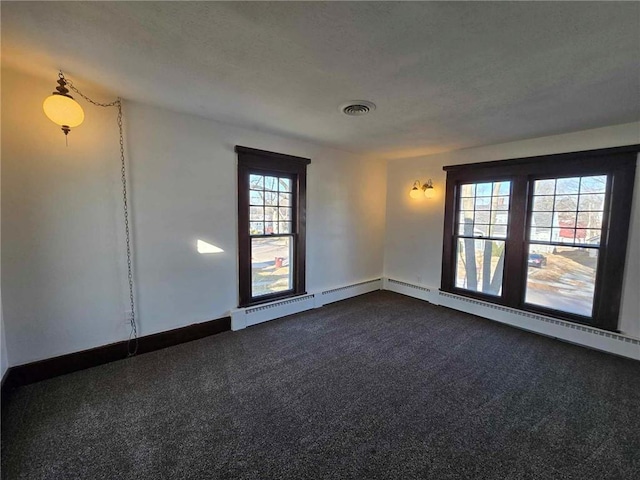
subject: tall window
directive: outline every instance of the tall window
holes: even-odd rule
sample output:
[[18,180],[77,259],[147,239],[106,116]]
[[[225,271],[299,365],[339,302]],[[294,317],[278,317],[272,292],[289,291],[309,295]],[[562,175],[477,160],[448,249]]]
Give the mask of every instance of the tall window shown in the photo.
[[607,175],[556,178],[532,179],[533,192],[527,232],[527,245],[528,265],[525,289],[525,303],[564,311],[590,318],[593,312],[597,267],[601,241],[604,207],[607,190]]
[[305,293],[305,231],[306,209],[306,166],[310,163],[308,159],[236,146],[238,157],[238,212],[239,244],[239,306],[246,306]]
[[617,327],[634,178],[638,145],[611,149],[447,167],[447,182],[442,280],[442,290],[525,310],[532,311],[613,330]]
[[501,294],[504,263],[505,242],[507,234],[511,181],[505,180],[493,182],[460,184],[459,215],[456,236],[457,259],[455,287],[496,296]]

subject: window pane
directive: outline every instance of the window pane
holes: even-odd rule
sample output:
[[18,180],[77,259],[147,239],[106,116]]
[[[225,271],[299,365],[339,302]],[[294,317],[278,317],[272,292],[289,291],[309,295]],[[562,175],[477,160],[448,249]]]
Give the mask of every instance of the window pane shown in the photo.
[[556,185],[555,179],[547,179],[545,180],[536,180],[534,183],[534,195],[538,196],[541,195],[553,195],[555,192],[555,183]]
[[470,236],[474,236],[474,225],[470,218],[465,218],[459,225],[459,235]]
[[281,208],[283,207],[279,208],[279,220],[283,221],[288,221],[292,220],[292,209],[290,208]]
[[264,177],[260,175],[258,175],[250,174],[250,188],[253,189],[259,190],[263,189],[264,183]]
[[475,197],[475,184],[464,184],[466,185],[461,185],[460,192],[461,197]]
[[263,205],[264,203],[264,197],[263,193],[265,192],[260,191],[250,190],[250,204],[253,205]]
[[576,194],[579,192],[580,182],[580,177],[573,177],[571,178],[563,178],[557,179],[556,188],[556,195],[569,194]]
[[532,220],[532,227],[552,227],[553,214],[550,212],[533,212],[531,222]]
[[494,182],[494,190],[493,194],[496,195],[505,196],[509,196],[510,194],[510,186],[511,182],[509,181],[502,181],[500,182]]
[[265,205],[274,206],[276,206],[278,200],[277,193],[267,191],[265,192],[264,193],[264,199]]
[[525,298],[526,303],[545,307],[585,316],[591,316],[592,312],[598,254],[598,250],[594,248],[559,247],[539,245],[530,245],[529,250],[527,280]]
[[492,223],[496,224],[505,225],[508,223],[508,212],[504,211],[505,212],[495,212],[494,215]]
[[264,233],[264,223],[262,222],[250,222],[250,235],[263,235]]
[[278,190],[278,178],[276,177],[275,177],[268,176],[264,177],[264,186],[265,190],[276,191]]
[[490,225],[480,224],[474,224],[473,236],[476,237],[488,237],[490,229],[489,230]]
[[477,197],[475,203],[475,207],[476,211],[481,210],[490,210],[491,206],[491,197]]
[[265,207],[265,220],[276,221],[278,220],[277,207],[271,206],[267,206],[269,207]]
[[460,210],[469,211],[473,211],[475,208],[475,197],[461,197],[460,202],[460,207],[459,205]]
[[482,224],[489,224],[491,216],[489,211],[476,211],[475,216],[475,223]]
[[478,183],[480,184],[476,184],[476,197],[487,196],[491,196],[493,192],[493,183]]
[[582,211],[602,211],[604,207],[604,194],[581,194],[579,198],[579,209]]
[[537,211],[552,211],[554,204],[554,196],[533,196],[533,206],[532,210]]
[[291,237],[255,238],[251,240],[252,297],[260,296],[282,291],[290,290],[293,288],[292,277],[291,259],[292,259]]
[[279,222],[279,233],[283,234],[284,233],[291,233],[291,222]]
[[492,208],[494,210],[508,210],[509,208],[509,197],[507,196],[496,196],[498,197],[493,197],[493,201]]
[[470,211],[460,211],[460,215],[459,222],[460,224],[469,223],[473,223],[474,219],[474,211],[472,210]]
[[578,203],[578,195],[560,195],[555,198],[555,202],[554,209],[556,211],[576,211]]
[[291,194],[284,193],[280,193],[279,196],[279,205],[282,206],[290,206],[292,205],[291,198]]
[[456,276],[455,287],[497,296],[501,295],[505,245],[505,241],[497,241],[466,239],[459,239],[457,247]]
[[491,228],[491,232],[490,236],[493,237],[502,238],[506,238],[507,232],[507,226],[505,225],[492,225]]
[[552,235],[551,242],[569,243],[573,243],[575,234],[575,230],[572,228],[552,228]]
[[606,193],[606,187],[607,175],[601,175],[599,176],[594,176],[582,177],[581,182],[581,193]]
[[562,228],[575,228],[576,224],[576,220],[577,214],[574,212],[558,212],[554,217],[554,226]]
[[291,192],[291,179],[287,178],[279,178],[279,191],[282,192]]
[[530,241],[538,241],[551,242],[551,228],[533,228],[531,231]]
[[263,207],[250,207],[250,220],[253,221],[262,221],[264,218],[264,211]]
[[277,225],[274,226],[274,222],[272,221],[266,221],[264,225],[264,234],[269,235],[276,233],[277,233]]

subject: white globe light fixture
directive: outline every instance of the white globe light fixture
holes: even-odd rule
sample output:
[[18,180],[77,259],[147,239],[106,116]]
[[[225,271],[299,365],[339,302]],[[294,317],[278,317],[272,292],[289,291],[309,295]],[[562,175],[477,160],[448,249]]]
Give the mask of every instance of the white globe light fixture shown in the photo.
[[57,91],[45,99],[43,103],[43,110],[47,117],[55,123],[59,125],[66,136],[72,128],[79,126],[84,121],[84,112],[81,106],[73,98],[66,87],[67,82],[61,72],[59,76]]

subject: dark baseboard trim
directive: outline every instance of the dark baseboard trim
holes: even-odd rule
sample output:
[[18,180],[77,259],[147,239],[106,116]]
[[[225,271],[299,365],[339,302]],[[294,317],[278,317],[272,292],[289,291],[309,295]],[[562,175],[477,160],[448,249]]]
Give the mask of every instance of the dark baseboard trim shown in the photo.
[[0,390],[2,393],[2,398],[4,398],[5,386],[6,381],[9,376],[9,374],[10,368],[7,368],[7,369],[2,376],[2,379],[0,385]]
[[[62,375],[127,358],[127,341],[122,341],[82,351],[30,363],[12,367],[7,370],[3,378],[1,390],[3,402],[7,397],[8,393],[14,388]],[[138,355],[195,340],[230,330],[231,326],[231,317],[222,318],[145,336],[139,338]]]

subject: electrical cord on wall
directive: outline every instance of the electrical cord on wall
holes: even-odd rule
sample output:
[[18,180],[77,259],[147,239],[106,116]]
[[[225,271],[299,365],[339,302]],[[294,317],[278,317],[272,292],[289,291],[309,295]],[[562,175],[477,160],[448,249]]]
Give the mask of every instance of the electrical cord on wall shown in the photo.
[[132,262],[132,256],[130,234],[129,215],[127,191],[126,166],[124,148],[123,123],[122,100],[119,96],[115,101],[108,103],[104,103],[96,102],[79,91],[69,79],[65,78],[64,73],[60,70],[59,77],[65,80],[71,90],[93,105],[101,107],[116,107],[118,110],[117,122],[119,130],[120,156],[124,222],[126,242],[127,267],[130,305],[129,319],[130,323],[130,332],[127,344],[127,352],[129,357],[136,355],[138,348],[138,338],[135,311],[134,286]]

